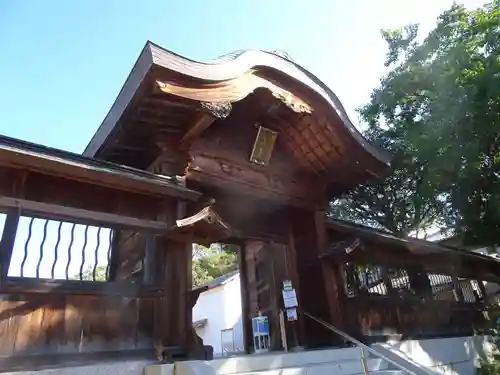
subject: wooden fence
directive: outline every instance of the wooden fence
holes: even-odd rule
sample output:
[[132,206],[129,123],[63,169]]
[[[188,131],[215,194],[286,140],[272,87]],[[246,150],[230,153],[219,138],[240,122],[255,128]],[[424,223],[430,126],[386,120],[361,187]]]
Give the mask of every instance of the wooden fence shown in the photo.
[[418,273],[411,275],[403,268],[389,268],[374,265],[346,263],[343,268],[345,280],[343,305],[345,326],[351,333],[361,338],[370,337],[374,340],[394,335],[404,338],[415,338],[471,335],[475,330],[484,328],[487,299],[484,284],[480,281],[427,272]]
[[4,204],[5,209],[0,214],[0,229],[4,220],[0,246],[0,370],[31,368],[38,368],[48,365],[64,365],[98,359],[124,357],[153,358],[155,353],[155,313],[159,299],[163,292],[157,283],[153,258],[156,234],[165,228],[163,223],[81,210],[69,209],[61,206],[47,207],[42,204],[16,206]]

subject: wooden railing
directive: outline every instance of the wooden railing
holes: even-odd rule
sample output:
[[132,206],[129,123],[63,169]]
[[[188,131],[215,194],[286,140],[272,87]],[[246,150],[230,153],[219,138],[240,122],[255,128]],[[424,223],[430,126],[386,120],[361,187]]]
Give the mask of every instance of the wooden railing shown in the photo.
[[487,302],[487,295],[482,281],[466,279],[448,275],[419,271],[411,276],[405,268],[390,268],[377,265],[348,263],[343,267],[344,273],[344,319],[348,331],[360,338],[370,336],[374,339],[394,335],[410,338],[423,337],[469,335],[485,326],[484,312]]
[[472,334],[475,328],[480,328],[484,325],[483,304],[461,304],[453,302],[426,300],[393,299],[383,297],[365,296],[346,299],[344,304],[348,330],[357,337],[370,338],[375,341],[389,336],[395,335],[405,338],[421,338],[468,335]]
[[155,310],[163,291],[156,280],[154,258],[155,236],[166,229],[165,223],[45,204],[1,198],[0,203],[0,231],[4,220],[0,249],[0,370],[42,367],[48,365],[78,363],[100,358],[133,357],[154,357]]

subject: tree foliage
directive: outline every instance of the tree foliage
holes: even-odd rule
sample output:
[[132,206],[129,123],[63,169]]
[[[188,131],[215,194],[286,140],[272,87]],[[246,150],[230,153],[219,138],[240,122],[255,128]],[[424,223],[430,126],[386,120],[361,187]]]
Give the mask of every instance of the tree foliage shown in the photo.
[[[400,236],[404,236],[414,231],[424,228],[439,221],[444,203],[433,193],[435,192],[428,165],[419,160],[416,155],[416,151],[403,142],[395,142],[399,136],[391,129],[382,129],[374,127],[365,132],[366,138],[392,155],[392,172],[381,181],[375,181],[369,184],[357,187],[349,192],[339,200],[331,203],[330,210],[331,216],[389,231]],[[368,118],[370,108],[368,106],[362,109],[364,117]]]
[[490,307],[488,312],[489,324],[484,334],[490,338],[490,342],[492,345],[490,352],[478,360],[480,365],[477,372],[478,375],[500,375],[500,317],[497,304]]
[[216,245],[209,248],[198,245],[195,245],[193,251],[192,271],[193,279],[193,285],[197,286],[207,282],[237,269],[238,265],[237,258],[237,254],[234,248],[228,245],[224,246],[225,245],[214,244]]
[[470,10],[455,4],[438,18],[436,26],[423,41],[418,41],[418,28],[415,24],[395,31],[383,31],[382,35],[388,43],[386,66],[391,69],[373,92],[369,103],[360,109],[361,116],[368,128],[366,134],[369,139],[389,152],[393,157],[393,174],[384,181],[356,189],[341,200],[332,204],[332,215],[387,229],[397,234],[405,235],[414,230],[436,224],[451,226],[464,235],[466,240],[487,245],[497,244],[500,223],[500,0],[495,0],[481,8]]
[[[95,280],[94,279],[94,267],[89,265],[84,269],[83,268],[81,280],[85,281],[106,281],[107,277],[106,278],[107,268],[106,266],[97,266],[95,270]],[[79,273],[69,278],[72,280],[80,280],[80,275]]]

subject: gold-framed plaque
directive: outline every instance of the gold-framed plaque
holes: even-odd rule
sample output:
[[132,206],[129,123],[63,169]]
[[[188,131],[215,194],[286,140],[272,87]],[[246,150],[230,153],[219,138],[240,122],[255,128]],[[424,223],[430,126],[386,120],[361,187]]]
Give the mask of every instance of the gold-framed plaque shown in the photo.
[[253,147],[250,159],[251,162],[261,165],[268,165],[271,158],[274,147],[278,133],[267,128],[259,126],[256,138]]

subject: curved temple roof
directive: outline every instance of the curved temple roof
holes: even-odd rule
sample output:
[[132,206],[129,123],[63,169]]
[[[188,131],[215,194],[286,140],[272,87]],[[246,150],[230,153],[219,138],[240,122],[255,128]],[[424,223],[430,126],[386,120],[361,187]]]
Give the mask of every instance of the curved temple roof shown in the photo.
[[[84,151],[84,155],[93,157],[97,156],[136,93],[147,76],[155,67],[180,75],[202,87],[201,92],[210,91],[219,86],[225,94],[239,84],[238,94],[228,95],[225,99],[239,101],[260,87],[269,88],[275,96],[294,95],[295,102],[307,104],[309,95],[323,100],[322,107],[325,103],[340,121],[334,125],[345,129],[335,129],[351,137],[350,143],[359,146],[370,160],[370,174],[383,175],[389,168],[389,158],[380,150],[372,146],[353,125],[336,95],[328,87],[312,74],[294,62],[275,53],[255,50],[244,50],[228,54],[207,62],[200,62],[189,59],[164,49],[150,42],[147,42],[131,73],[127,79],[110,111]],[[171,93],[191,99],[200,99],[188,91],[193,88],[184,88],[174,83]],[[272,80],[266,77],[269,71],[275,73]],[[211,97],[212,101],[217,101],[217,94]],[[163,82],[157,81],[157,85],[164,91],[161,86]],[[251,84],[245,77],[253,78]],[[296,92],[298,86],[302,94]],[[274,86],[275,91],[269,87]],[[280,97],[285,102],[286,98]],[[352,155],[346,155],[349,159]]]

